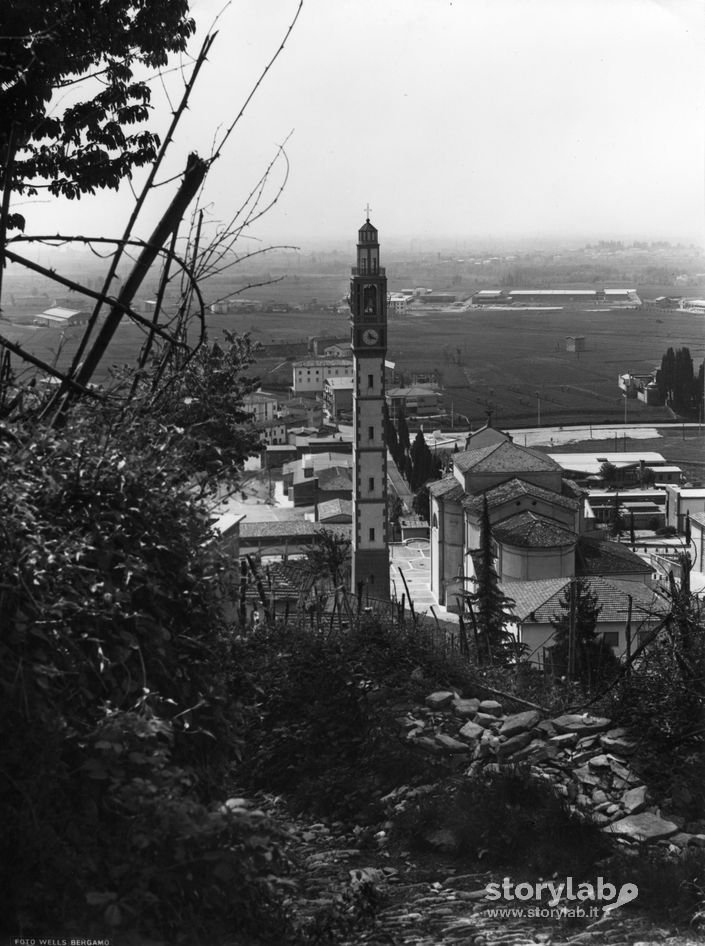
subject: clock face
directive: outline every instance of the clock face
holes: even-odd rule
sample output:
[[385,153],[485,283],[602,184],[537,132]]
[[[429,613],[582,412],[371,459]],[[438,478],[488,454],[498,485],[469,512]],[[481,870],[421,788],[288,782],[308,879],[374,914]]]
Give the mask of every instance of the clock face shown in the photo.
[[379,333],[375,329],[369,328],[363,331],[362,336],[362,340],[363,344],[370,346],[377,344],[379,340]]

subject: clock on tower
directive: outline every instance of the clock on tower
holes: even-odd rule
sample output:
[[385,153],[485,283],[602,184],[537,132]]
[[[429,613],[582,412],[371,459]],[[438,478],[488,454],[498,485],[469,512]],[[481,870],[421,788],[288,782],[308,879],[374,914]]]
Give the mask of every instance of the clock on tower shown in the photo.
[[368,207],[368,216],[358,235],[356,266],[352,268],[350,295],[351,321],[351,343],[354,365],[353,414],[354,431],[353,538],[353,591],[367,598],[389,600],[389,561],[387,507],[387,456],[384,432],[384,414],[385,392],[384,375],[387,340],[387,281],[385,271],[379,264],[378,230],[370,223]]

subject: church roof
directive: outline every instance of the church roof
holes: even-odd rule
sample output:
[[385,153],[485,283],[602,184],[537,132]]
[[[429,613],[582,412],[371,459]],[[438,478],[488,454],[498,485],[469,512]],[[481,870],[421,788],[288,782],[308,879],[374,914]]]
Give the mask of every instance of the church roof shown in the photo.
[[449,474],[429,485],[429,491],[431,495],[437,498],[443,497],[446,501],[459,501],[466,495],[464,488],[452,474]]
[[529,511],[525,511],[509,518],[493,528],[492,533],[495,538],[511,545],[526,548],[551,548],[575,544],[577,534],[548,518]]
[[597,536],[583,535],[579,537],[576,549],[576,574],[580,576],[588,576],[630,574],[650,574],[654,570],[640,556],[619,542],[607,540]]
[[514,478],[479,495],[469,496],[463,504],[466,509],[479,514],[483,508],[485,498],[490,509],[495,508],[507,502],[522,496],[529,496],[545,500],[554,505],[574,510],[580,506],[577,500],[568,496],[562,495],[516,478]]
[[509,442],[503,441],[484,447],[465,451],[454,456],[454,464],[461,472],[486,473],[496,473],[561,471],[560,465],[544,453]]

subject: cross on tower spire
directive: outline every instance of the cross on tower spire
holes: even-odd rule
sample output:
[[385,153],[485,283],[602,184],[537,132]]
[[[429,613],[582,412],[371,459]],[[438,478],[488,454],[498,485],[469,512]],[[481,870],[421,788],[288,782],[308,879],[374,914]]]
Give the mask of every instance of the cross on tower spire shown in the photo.
[[368,202],[365,209],[367,223],[369,220],[371,209]]

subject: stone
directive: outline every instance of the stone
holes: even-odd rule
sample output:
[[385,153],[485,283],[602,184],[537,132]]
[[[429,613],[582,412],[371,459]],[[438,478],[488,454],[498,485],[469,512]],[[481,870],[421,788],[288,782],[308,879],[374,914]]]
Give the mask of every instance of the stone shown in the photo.
[[599,827],[603,827],[606,825],[610,824],[610,820],[608,816],[601,812],[593,812],[591,818],[594,824],[595,824]]
[[556,750],[549,746],[542,739],[533,739],[531,743],[513,754],[513,761],[518,762],[528,761],[532,763],[539,763],[544,761],[550,757],[551,749],[555,752]]
[[700,848],[705,848],[705,834],[695,834],[690,836],[689,845],[694,846]]
[[556,730],[560,733],[565,733],[569,732],[584,735],[602,732],[610,727],[611,721],[605,718],[591,716],[586,713],[584,714],[566,714],[551,720]]
[[467,744],[446,734],[436,734],[435,738],[440,747],[447,752],[454,754],[470,752],[471,747]]
[[600,736],[600,742],[604,750],[608,752],[614,752],[625,755],[630,755],[636,750],[636,741],[630,737],[626,729],[619,727],[608,731]]
[[609,800],[607,795],[605,791],[599,788],[595,788],[592,793],[592,801],[594,805],[598,805],[609,804]]
[[622,796],[621,803],[627,814],[636,814],[644,810],[647,804],[647,787],[643,785],[638,787],[627,790]]
[[503,707],[499,702],[492,700],[484,700],[480,702],[479,711],[496,717],[503,715]]
[[555,728],[550,720],[543,720],[535,727],[547,737],[551,737],[555,735]]
[[573,770],[573,776],[584,785],[594,786],[598,786],[600,782],[599,778],[589,770],[588,766],[583,766]]
[[537,725],[541,718],[539,712],[532,710],[513,714],[506,717],[499,730],[499,735],[509,738],[520,732],[529,731]]
[[486,713],[478,712],[474,717],[473,721],[487,729],[493,726],[497,726],[499,722],[498,718],[492,715]]
[[549,741],[552,745],[556,745],[561,749],[572,747],[576,743],[578,738],[576,733],[564,733],[562,734],[554,735],[550,737]]
[[604,754],[599,754],[601,755],[591,757],[588,761],[588,766],[592,769],[605,769],[610,768],[610,760],[608,756]]
[[483,727],[473,722],[467,722],[460,730],[458,734],[461,738],[471,742],[474,742],[480,739],[484,731]]
[[645,811],[637,814],[629,815],[614,822],[602,830],[606,832],[639,841],[655,841],[663,838],[667,838],[679,831],[675,824],[662,818],[654,812]]
[[630,769],[626,767],[613,758],[610,758],[610,767],[615,776],[627,782],[633,775]]
[[503,760],[511,756],[517,751],[528,745],[531,741],[531,734],[527,732],[521,732],[503,742],[499,742],[498,749],[499,760]]
[[474,716],[479,708],[480,702],[477,698],[469,699],[454,698],[452,701],[453,712],[460,717],[466,718]]
[[450,705],[456,695],[453,691],[436,691],[425,698],[425,705],[434,711],[443,709]]
[[439,746],[433,738],[426,736],[420,736],[412,740],[412,745],[426,752],[433,754],[439,754],[441,750]]

